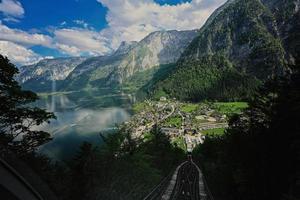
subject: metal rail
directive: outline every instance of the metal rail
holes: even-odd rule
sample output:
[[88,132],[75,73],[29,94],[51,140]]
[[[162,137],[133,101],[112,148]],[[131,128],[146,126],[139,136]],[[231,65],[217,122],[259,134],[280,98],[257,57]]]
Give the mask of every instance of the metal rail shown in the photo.
[[185,165],[181,166],[180,170],[178,173],[177,182],[176,180],[176,185],[170,199],[173,200],[182,199],[195,200],[199,200],[200,198],[199,187],[199,174],[196,168],[193,164],[192,162],[187,162]]
[[[199,167],[195,164],[190,155],[188,161],[187,161],[178,166],[176,170],[176,174],[172,187],[168,186],[171,188],[166,199],[164,196],[164,199],[173,200],[183,199],[190,200],[214,200],[213,196],[208,186],[205,178],[202,172]],[[166,185],[172,174],[171,172],[167,177],[162,180],[159,185],[156,186],[143,200],[148,200],[161,199],[164,191],[162,190],[166,190]]]
[[[205,190],[208,196],[208,200],[214,200],[214,198],[209,188],[204,174],[202,174],[202,178],[204,183]],[[199,168],[197,164],[195,162],[194,164]],[[200,167],[201,169],[201,166]]]
[[209,199],[210,200],[214,200],[213,196],[208,186],[205,176],[203,174],[203,179],[206,191],[208,195]]

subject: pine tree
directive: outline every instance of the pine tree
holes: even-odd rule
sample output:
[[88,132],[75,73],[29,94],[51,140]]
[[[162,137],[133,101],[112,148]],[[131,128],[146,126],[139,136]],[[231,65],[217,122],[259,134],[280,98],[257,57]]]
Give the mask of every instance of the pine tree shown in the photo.
[[33,152],[38,147],[51,139],[49,133],[42,131],[32,130],[32,126],[37,126],[49,121],[51,118],[55,118],[54,114],[39,108],[28,105],[34,102],[39,98],[36,94],[30,91],[24,91],[14,78],[14,76],[18,73],[18,69],[4,56],[0,55],[0,150],[3,151],[10,149],[20,153],[24,153]]

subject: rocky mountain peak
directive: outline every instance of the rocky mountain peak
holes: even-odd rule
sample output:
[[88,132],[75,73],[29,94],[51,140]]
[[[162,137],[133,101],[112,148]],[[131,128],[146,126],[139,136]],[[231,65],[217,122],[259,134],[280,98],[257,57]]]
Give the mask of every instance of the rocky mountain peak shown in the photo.
[[196,36],[198,32],[194,30],[190,31],[180,31],[173,30],[169,31],[158,31],[151,33],[138,43],[127,53],[118,66],[115,71],[110,77],[108,82],[109,84],[113,82],[121,83],[129,77],[138,72],[144,71],[160,65],[174,63],[177,61],[185,49]]
[[139,42],[133,41],[128,42],[126,41],[122,41],[118,49],[115,51],[114,55],[120,55],[128,53],[129,51],[135,47],[138,43]]

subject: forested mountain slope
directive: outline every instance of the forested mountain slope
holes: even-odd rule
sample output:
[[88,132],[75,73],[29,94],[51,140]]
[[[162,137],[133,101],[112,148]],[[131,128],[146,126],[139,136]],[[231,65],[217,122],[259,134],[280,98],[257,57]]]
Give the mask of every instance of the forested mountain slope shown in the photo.
[[162,79],[155,84],[145,87],[150,93],[173,96],[183,100],[188,100],[197,101],[205,99],[230,100],[242,99],[251,96],[255,88],[269,77],[275,74],[281,74],[288,70],[286,63],[293,63],[299,55],[299,20],[300,22],[299,12],[300,0],[231,0],[215,11],[204,26],[200,30],[198,35],[192,42],[183,54],[176,67],[166,78]]

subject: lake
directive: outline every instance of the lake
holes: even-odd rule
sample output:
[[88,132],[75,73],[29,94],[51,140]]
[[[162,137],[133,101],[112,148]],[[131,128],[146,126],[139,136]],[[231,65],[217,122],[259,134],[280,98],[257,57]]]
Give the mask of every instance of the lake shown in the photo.
[[40,152],[44,153],[50,157],[59,160],[69,159],[77,153],[79,145],[86,141],[98,145],[102,143],[101,137],[99,136],[99,132],[112,134],[116,129],[116,125],[129,120],[131,113],[131,109],[132,99],[127,95],[122,94],[118,95],[98,96],[91,96],[81,92],[76,94],[72,93],[58,93],[50,95],[42,95],[40,100],[35,105],[48,110],[49,111],[54,112],[57,118],[56,120],[51,120],[51,124],[44,124],[36,128],[51,133],[53,140],[41,147]]

